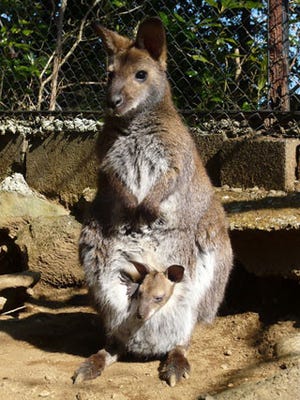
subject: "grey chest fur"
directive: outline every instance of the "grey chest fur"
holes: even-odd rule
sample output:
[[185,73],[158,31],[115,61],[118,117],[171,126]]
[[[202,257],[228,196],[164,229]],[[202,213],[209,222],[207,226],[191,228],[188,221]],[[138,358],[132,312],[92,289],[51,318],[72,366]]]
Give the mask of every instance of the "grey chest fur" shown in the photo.
[[134,195],[137,199],[138,203],[142,202],[160,176],[168,170],[169,164],[167,158],[166,151],[159,137],[153,133],[135,132],[128,135],[119,136],[110,149],[104,158],[101,165],[101,169],[106,172],[116,174],[118,177]]

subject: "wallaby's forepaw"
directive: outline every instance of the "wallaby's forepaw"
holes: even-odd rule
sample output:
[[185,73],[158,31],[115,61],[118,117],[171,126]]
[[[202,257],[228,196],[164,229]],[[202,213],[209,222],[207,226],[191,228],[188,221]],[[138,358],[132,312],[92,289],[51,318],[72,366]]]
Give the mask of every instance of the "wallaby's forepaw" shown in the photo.
[[159,207],[153,204],[148,204],[144,201],[137,207],[135,212],[136,220],[139,221],[143,221],[147,223],[148,224],[152,224],[159,216]]
[[94,354],[85,360],[79,367],[75,372],[71,378],[73,382],[73,384],[82,382],[82,381],[95,379],[96,377],[100,376],[103,371],[105,367],[105,356],[103,353],[99,352],[95,354]]
[[176,351],[170,352],[166,360],[162,361],[159,370],[159,375],[160,379],[165,381],[172,387],[174,387],[178,381],[179,381],[183,378],[188,379],[190,374],[190,366],[188,361],[182,352],[174,350]]

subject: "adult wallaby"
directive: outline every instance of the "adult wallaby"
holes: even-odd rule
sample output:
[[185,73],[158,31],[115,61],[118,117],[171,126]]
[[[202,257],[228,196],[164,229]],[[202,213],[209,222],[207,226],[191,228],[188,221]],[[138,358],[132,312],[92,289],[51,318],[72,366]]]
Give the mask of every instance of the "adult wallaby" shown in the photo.
[[[232,263],[232,252],[223,210],[215,194],[190,135],[181,120],[172,102],[170,89],[166,74],[167,51],[165,33],[162,23],[159,18],[148,18],[139,25],[136,37],[133,41],[101,26],[96,27],[109,58],[108,71],[107,112],[104,126],[97,143],[97,153],[99,161],[98,190],[92,205],[90,215],[83,227],[79,245],[80,258],[85,271],[86,280],[107,333],[107,343],[104,349],[88,358],[74,374],[73,381],[91,379],[101,374],[104,368],[126,353],[145,358],[161,357],[160,377],[172,386],[183,377],[187,377],[190,369],[186,354],[193,329],[197,321],[212,321],[221,302]],[[140,265],[150,265],[143,270]]]

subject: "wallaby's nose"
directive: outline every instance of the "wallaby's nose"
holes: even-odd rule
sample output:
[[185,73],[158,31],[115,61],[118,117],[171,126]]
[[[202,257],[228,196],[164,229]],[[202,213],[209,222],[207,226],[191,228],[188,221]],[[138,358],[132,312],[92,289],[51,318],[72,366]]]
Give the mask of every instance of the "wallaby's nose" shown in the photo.
[[136,315],[137,319],[143,321],[141,320],[145,320],[145,318],[143,314],[138,310]]
[[109,99],[109,103],[108,101],[110,107],[114,109],[120,107],[123,103],[124,100],[122,95],[120,94],[114,94],[116,95],[112,95]]

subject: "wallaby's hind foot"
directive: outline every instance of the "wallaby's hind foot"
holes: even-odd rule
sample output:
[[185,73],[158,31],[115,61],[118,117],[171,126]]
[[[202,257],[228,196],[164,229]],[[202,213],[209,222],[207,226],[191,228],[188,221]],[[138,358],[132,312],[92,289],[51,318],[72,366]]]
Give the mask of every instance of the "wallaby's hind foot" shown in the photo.
[[160,379],[165,381],[172,387],[174,387],[178,381],[179,381],[183,378],[188,379],[190,374],[190,365],[185,355],[185,351],[182,347],[178,346],[176,348],[169,352],[166,359],[161,362],[159,369],[159,375]]
[[102,349],[85,360],[79,367],[75,372],[71,378],[73,382],[73,384],[82,382],[82,381],[94,379],[101,375],[101,374],[106,367],[116,361],[117,356],[113,356],[104,349]]

